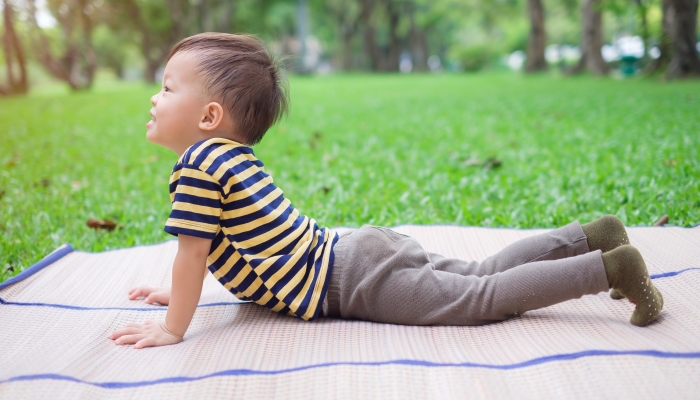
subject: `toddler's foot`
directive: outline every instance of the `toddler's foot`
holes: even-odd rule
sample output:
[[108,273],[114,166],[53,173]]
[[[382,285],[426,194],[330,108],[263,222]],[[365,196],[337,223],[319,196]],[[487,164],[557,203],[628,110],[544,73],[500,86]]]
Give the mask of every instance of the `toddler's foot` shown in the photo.
[[652,284],[644,261],[637,249],[630,245],[622,245],[602,255],[603,262],[610,287],[629,299],[636,307],[629,322],[638,326],[645,326],[655,320],[661,312],[663,305],[663,297],[656,287]]
[[620,220],[615,215],[606,215],[594,221],[580,226],[587,238],[589,251],[601,250],[604,254],[622,245],[630,244],[629,239],[624,226]]
[[[614,249],[621,245],[630,244],[629,239],[626,231],[624,225],[615,215],[606,215],[594,221],[580,226],[587,238],[588,245],[590,251],[600,250],[605,253]],[[617,290],[613,288],[610,292],[610,297],[617,300],[625,297]]]

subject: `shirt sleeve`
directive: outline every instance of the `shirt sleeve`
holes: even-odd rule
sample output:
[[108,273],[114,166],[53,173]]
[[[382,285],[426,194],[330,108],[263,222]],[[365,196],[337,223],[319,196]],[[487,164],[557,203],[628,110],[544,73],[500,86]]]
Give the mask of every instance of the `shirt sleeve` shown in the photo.
[[165,232],[176,236],[181,234],[208,239],[213,239],[218,231],[221,212],[221,187],[219,182],[206,173],[191,165],[183,165],[181,169],[174,172],[171,181],[172,210],[164,228]]

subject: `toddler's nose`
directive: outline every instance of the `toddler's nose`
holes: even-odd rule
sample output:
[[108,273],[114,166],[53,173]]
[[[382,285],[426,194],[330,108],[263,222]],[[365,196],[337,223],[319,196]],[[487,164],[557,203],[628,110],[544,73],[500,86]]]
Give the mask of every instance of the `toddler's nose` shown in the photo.
[[151,97],[151,102],[153,106],[155,106],[157,101],[157,98],[158,94],[156,94]]

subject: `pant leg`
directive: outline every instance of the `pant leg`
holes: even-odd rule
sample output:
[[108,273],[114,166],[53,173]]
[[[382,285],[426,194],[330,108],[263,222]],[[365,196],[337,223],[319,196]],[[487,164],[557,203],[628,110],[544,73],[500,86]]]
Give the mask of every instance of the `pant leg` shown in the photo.
[[483,276],[465,275],[435,268],[428,255],[414,239],[381,228],[365,227],[339,240],[334,249],[335,259],[328,295],[329,316],[388,323],[414,325],[478,325],[506,319],[516,314],[607,290],[608,286],[600,251],[557,260],[532,261],[505,271]]
[[437,270],[455,273],[462,275],[473,275],[477,276],[492,275],[498,272],[503,272],[517,266],[535,261],[554,260],[571,257],[587,253],[589,250],[586,237],[577,220],[567,225],[557,229],[516,241],[497,253],[481,261],[467,261],[455,259],[450,259],[435,253],[427,253],[430,260]]

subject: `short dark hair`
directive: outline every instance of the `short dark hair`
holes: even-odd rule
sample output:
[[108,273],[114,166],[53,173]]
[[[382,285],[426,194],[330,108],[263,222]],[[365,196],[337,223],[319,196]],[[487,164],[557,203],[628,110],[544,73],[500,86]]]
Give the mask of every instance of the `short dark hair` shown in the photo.
[[188,37],[177,43],[168,54],[168,61],[178,52],[194,52],[197,57],[199,72],[209,93],[217,97],[228,110],[236,126],[236,136],[250,145],[258,143],[269,128],[281,118],[288,110],[287,82],[283,72],[262,41],[253,36],[207,32]]

